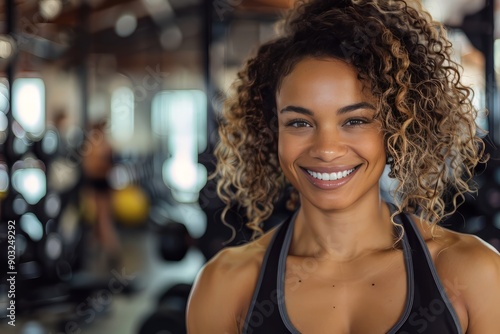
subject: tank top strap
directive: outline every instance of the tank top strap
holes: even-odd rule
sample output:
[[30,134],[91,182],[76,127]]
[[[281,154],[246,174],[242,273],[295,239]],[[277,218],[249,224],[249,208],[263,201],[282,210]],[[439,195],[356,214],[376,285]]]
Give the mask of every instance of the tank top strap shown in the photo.
[[[412,273],[413,277],[413,300],[410,312],[406,320],[396,333],[400,334],[418,333],[433,334],[439,334],[443,333],[452,334],[458,334],[462,333],[460,322],[442,283],[438,275],[433,261],[426,243],[411,216],[406,213],[401,213],[396,216],[395,222],[403,226],[405,238],[408,242],[411,254],[413,269]],[[391,203],[391,210],[396,209]]]
[[258,280],[256,285],[251,303],[244,324],[242,333],[246,334],[261,333],[264,328],[266,333],[289,333],[283,324],[278,307],[279,298],[277,288],[277,280],[279,279],[278,270],[280,260],[280,256],[288,230],[296,215],[295,213],[278,226],[276,231],[268,247],[264,256]]

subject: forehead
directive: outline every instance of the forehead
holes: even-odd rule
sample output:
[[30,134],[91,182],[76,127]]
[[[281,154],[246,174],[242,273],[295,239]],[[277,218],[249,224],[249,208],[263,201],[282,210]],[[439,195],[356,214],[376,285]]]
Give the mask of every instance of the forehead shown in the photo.
[[354,67],[341,60],[330,58],[323,59],[307,58],[298,62],[290,73],[283,78],[280,88],[276,93],[277,103],[278,105],[291,102],[313,104],[316,102],[322,104],[333,102],[338,105],[346,105],[363,101],[374,101],[373,97],[369,91],[366,84],[359,80],[357,71]]

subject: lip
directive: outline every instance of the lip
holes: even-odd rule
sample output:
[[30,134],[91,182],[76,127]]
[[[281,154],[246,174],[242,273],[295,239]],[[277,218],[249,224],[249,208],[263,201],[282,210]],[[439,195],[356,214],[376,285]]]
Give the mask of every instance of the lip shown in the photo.
[[[321,167],[315,168],[308,168],[302,167],[301,169],[304,174],[309,181],[315,186],[321,189],[326,190],[330,190],[338,188],[349,182],[352,179],[359,169],[360,165],[355,166],[351,166],[347,167],[339,166],[329,168],[327,167],[319,168]],[[324,173],[330,173],[348,170],[355,169],[355,170],[345,177],[341,179],[337,180],[320,180],[314,177],[307,172],[307,169],[312,171]]]
[[348,165],[344,166],[326,167],[300,167],[304,170],[309,170],[320,173],[329,173],[327,174],[347,171],[359,167],[359,165],[354,165],[346,166]]

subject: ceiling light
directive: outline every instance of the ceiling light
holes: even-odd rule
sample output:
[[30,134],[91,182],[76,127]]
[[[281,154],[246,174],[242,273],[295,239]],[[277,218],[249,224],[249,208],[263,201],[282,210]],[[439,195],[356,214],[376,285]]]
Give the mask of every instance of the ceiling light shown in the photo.
[[49,20],[53,19],[59,15],[61,13],[62,9],[62,4],[61,0],[41,0],[39,4],[39,8],[41,16],[47,20]]
[[124,15],[120,16],[115,25],[115,31],[118,36],[123,37],[127,37],[131,35],[136,30],[137,26],[137,21],[136,17],[132,14],[122,14]]

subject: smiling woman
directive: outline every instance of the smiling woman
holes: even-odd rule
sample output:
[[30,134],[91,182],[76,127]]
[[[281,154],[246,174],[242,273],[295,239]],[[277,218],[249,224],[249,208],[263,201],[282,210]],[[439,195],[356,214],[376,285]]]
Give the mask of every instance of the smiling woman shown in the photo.
[[[470,333],[498,333],[500,326],[500,255],[476,237],[452,232],[437,224],[455,210],[464,195],[472,190],[471,181],[475,166],[483,160],[483,143],[475,123],[476,112],[470,100],[471,90],[461,84],[460,72],[450,56],[451,46],[442,27],[419,7],[413,8],[404,1],[350,0],[329,1],[311,0],[299,2],[287,17],[282,37],[263,45],[239,74],[235,96],[227,101],[220,129],[221,140],[216,151],[219,195],[229,206],[236,203],[247,210],[248,226],[255,231],[255,240],[243,246],[225,249],[203,267],[193,288],[188,307],[187,324],[190,333]],[[290,218],[274,229],[263,233],[262,222],[272,213],[274,201],[291,187],[299,199]],[[398,182],[396,196],[390,204],[382,200],[379,180],[387,163],[390,168],[390,176]]]
[[325,211],[346,209],[359,201],[367,201],[377,203],[380,192],[378,184],[386,163],[384,139],[380,120],[375,118],[377,109],[372,104],[374,98],[358,79],[355,69],[343,61],[335,59],[322,59],[306,58],[298,63],[290,74],[284,78],[276,99],[278,114],[278,152],[281,169],[286,178],[300,194],[302,208],[313,206]]

